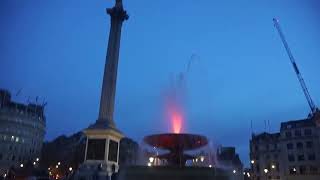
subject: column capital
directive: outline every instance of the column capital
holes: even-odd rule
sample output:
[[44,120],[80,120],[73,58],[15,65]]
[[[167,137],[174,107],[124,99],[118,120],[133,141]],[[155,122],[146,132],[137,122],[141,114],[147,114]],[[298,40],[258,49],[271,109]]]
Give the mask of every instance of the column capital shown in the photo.
[[107,8],[106,12],[107,10],[107,13],[112,17],[110,18],[115,18],[120,20],[123,21],[128,19],[129,17],[127,13],[122,6],[116,6],[118,5],[114,6],[113,8]]

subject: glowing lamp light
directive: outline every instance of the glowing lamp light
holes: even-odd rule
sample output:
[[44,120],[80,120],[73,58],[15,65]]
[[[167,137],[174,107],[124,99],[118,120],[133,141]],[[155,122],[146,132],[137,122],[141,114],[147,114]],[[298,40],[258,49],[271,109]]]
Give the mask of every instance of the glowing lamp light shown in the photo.
[[57,168],[58,168],[58,165],[54,166]]
[[273,168],[271,169],[275,169],[275,165],[270,166]]
[[60,163],[62,162],[58,162],[58,165],[62,164]]
[[293,168],[293,171],[296,172],[296,168]]
[[267,173],[268,173],[268,169],[264,169],[264,172]]
[[251,164],[254,164],[256,162],[253,160],[251,160]]
[[69,171],[72,171],[74,169],[71,167],[69,167]]
[[8,174],[4,174],[3,177],[5,178],[7,175]]
[[201,162],[205,161],[204,160],[204,157],[202,155],[200,158]]
[[243,176],[244,175],[247,173],[243,172]]
[[154,161],[154,157],[150,157],[149,159],[150,160],[148,161],[152,163]]
[[20,167],[23,168],[25,166],[22,164],[20,164]]
[[36,162],[33,162],[33,165],[36,165]]
[[210,164],[209,167],[210,168],[213,166]]
[[236,172],[236,170],[233,170],[234,175]]
[[50,170],[50,167],[47,169]]
[[37,163],[39,160],[39,158],[36,158]]
[[250,177],[250,173],[248,172],[247,171],[247,176]]
[[151,163],[150,162],[147,164],[150,168],[151,167]]

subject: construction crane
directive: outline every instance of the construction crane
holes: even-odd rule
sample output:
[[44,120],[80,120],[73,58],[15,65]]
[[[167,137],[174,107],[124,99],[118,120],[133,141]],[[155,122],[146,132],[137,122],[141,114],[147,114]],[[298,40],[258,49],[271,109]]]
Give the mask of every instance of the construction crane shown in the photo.
[[317,108],[312,99],[310,95],[304,80],[299,70],[294,58],[290,49],[283,33],[280,26],[278,19],[274,18],[273,19],[274,25],[276,28],[279,34],[283,44],[285,48],[291,62],[293,66],[295,72],[302,88],[308,103],[311,110],[311,116],[312,116],[316,113],[317,109]]

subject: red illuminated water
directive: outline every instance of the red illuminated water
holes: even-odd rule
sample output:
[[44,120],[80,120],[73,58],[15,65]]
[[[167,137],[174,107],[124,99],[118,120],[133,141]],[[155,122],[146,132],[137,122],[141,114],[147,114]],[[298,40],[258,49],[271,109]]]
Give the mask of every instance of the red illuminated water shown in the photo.
[[167,113],[170,125],[171,130],[172,132],[177,134],[182,132],[184,119],[183,112],[181,107],[175,100],[171,100],[170,103],[167,104]]

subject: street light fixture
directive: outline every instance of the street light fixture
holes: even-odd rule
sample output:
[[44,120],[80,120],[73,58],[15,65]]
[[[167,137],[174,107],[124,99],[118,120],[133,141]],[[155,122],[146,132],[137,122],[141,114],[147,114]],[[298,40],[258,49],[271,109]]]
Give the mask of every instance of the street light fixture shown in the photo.
[[204,156],[201,156],[200,159],[202,163],[204,160]]
[[267,174],[269,170],[265,168],[264,171],[266,174]]
[[234,175],[236,172],[236,170],[233,170]]
[[293,171],[296,172],[296,168],[293,168]]
[[270,166],[273,168],[271,169],[275,169],[275,165]]
[[22,164],[20,164],[20,167],[23,168],[25,166]]
[[256,162],[253,160],[251,160],[251,164],[254,164]]

